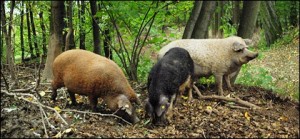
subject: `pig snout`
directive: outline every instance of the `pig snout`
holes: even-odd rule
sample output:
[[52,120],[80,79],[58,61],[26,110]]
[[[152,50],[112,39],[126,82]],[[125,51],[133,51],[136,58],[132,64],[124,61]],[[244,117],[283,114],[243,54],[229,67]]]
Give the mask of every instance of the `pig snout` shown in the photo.
[[240,64],[245,64],[254,59],[257,57],[258,57],[258,52],[253,52],[247,49],[246,49],[242,55],[241,55],[239,59],[240,59]]
[[155,116],[152,121],[153,124],[157,126],[161,126],[166,124],[166,120],[164,115],[161,116],[157,117],[159,116]]
[[258,53],[256,52],[252,52],[252,54],[249,54],[247,57],[247,61],[249,61],[255,59],[257,56],[258,58]]

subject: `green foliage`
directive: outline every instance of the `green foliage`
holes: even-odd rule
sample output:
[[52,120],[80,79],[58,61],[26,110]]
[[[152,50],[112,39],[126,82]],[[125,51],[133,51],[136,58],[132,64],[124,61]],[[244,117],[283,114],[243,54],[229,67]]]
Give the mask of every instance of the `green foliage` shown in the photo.
[[143,82],[147,82],[148,75],[151,69],[154,64],[153,60],[152,60],[148,57],[143,56],[141,59],[140,63],[139,61],[138,70],[138,76],[139,80]]
[[244,74],[239,74],[239,79],[238,77],[236,83],[237,83],[249,86],[258,86],[262,87],[266,89],[272,89],[272,90],[276,89],[275,85],[273,82],[273,78],[270,74],[269,71],[263,68],[249,65],[250,64],[244,64],[241,69],[241,73],[243,73]]

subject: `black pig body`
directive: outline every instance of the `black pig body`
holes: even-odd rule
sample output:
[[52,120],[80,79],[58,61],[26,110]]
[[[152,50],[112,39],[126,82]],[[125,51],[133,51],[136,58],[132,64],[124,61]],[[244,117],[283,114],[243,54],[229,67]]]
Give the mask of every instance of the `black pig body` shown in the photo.
[[153,66],[148,77],[147,90],[148,88],[148,97],[145,108],[147,113],[152,119],[152,123],[157,124],[165,123],[166,117],[169,121],[172,116],[172,108],[176,101],[177,95],[184,92],[185,88],[189,88],[191,94],[191,87],[194,70],[194,66],[193,61],[189,54],[185,49],[181,48],[172,48]]

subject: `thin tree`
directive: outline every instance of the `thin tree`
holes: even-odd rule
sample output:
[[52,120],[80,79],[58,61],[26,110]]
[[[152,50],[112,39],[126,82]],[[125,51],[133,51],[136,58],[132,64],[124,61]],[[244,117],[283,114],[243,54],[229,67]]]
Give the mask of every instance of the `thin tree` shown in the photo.
[[23,30],[24,28],[24,1],[21,1],[21,13],[20,17],[21,15],[20,30],[20,34],[21,48],[21,59],[23,63],[24,61],[24,57],[25,59],[24,55],[25,51],[24,46],[24,34]]
[[85,22],[85,2],[82,0],[81,0],[81,4],[79,4],[79,0],[78,1],[78,6],[81,6],[77,9],[79,9],[78,16],[80,20],[79,21],[79,29],[80,41],[79,48],[81,49],[85,49],[85,32],[84,28]]
[[194,4],[194,6],[190,15],[190,17],[185,28],[182,39],[190,39],[192,35],[194,28],[195,25],[201,10],[202,5],[203,1],[195,1]]
[[267,46],[269,46],[273,43],[280,37],[281,37],[282,33],[282,28],[278,18],[276,14],[275,8],[274,7],[274,3],[273,5],[272,1],[262,1],[261,4],[261,14],[262,26],[265,32],[265,36],[267,44]]
[[75,47],[74,36],[73,21],[73,17],[72,19],[73,14],[73,10],[72,6],[73,7],[72,3],[73,3],[72,1],[68,1],[67,4],[67,13],[68,23],[67,21],[68,27],[69,29],[67,34],[66,36],[65,51],[70,49],[74,49]]
[[45,57],[47,53],[46,42],[46,29],[44,24],[43,11],[42,10],[39,12],[40,24],[42,31],[42,42],[43,54]]
[[36,54],[37,57],[40,57],[40,54],[37,41],[37,37],[35,27],[33,16],[32,7],[30,3],[29,5],[29,11],[30,17],[31,25],[33,36],[33,41]]
[[215,11],[216,5],[216,1],[204,1],[199,15],[194,28],[193,31],[191,38],[199,39],[203,38],[207,38],[208,28],[209,23],[213,13]]
[[52,64],[55,58],[62,52],[63,40],[62,34],[64,23],[63,24],[64,14],[64,1],[51,1],[51,14],[50,29],[50,33],[51,35],[49,41],[49,45],[48,49],[46,62],[44,71],[43,72],[43,78],[49,80],[51,80],[53,77],[52,68]]
[[30,59],[34,59],[36,57],[34,53],[32,44],[31,33],[30,19],[29,10],[29,3],[27,3],[26,6],[26,12],[27,26],[28,38],[28,42],[30,50],[31,57],[30,58]]
[[244,1],[243,4],[243,9],[242,14],[240,20],[240,24],[238,29],[238,33],[237,35],[243,38],[247,38],[251,39],[255,28],[256,22],[260,7],[260,1]]
[[110,29],[106,28],[108,29],[105,29],[104,34],[104,49],[105,57],[110,58],[108,59],[113,59],[112,52],[112,51],[109,44],[111,44],[111,42]]
[[96,1],[90,0],[90,4],[92,16],[92,20],[93,32],[94,48],[93,52],[97,54],[100,54],[100,29],[97,23],[98,23],[98,16],[97,18],[96,14],[98,10],[97,11],[97,6]]

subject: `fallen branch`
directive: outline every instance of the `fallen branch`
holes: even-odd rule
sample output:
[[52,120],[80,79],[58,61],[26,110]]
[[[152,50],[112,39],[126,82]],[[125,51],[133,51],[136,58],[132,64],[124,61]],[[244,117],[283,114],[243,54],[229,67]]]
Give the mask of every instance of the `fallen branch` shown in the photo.
[[255,109],[260,109],[262,108],[258,106],[249,102],[242,100],[241,99],[237,97],[233,98],[221,96],[214,95],[210,96],[206,96],[202,95],[198,88],[194,85],[193,86],[193,87],[198,95],[199,95],[200,99],[215,99],[227,101],[232,102],[234,102],[242,105],[248,107]]

